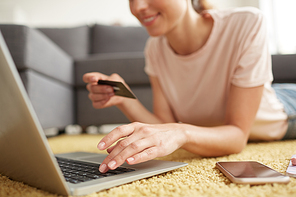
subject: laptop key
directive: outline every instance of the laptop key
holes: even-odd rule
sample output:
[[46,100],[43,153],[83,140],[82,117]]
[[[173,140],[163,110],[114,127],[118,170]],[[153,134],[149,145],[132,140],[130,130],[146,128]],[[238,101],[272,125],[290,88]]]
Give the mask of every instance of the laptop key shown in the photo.
[[104,176],[99,175],[89,174],[90,175],[85,175],[90,178],[95,179],[103,178]]
[[122,167],[120,167],[114,170],[109,170],[109,171],[105,173],[100,173],[99,168],[100,164],[89,163],[67,159],[61,158],[57,158],[58,163],[61,169],[66,181],[75,184],[83,182],[97,179],[116,175],[132,171],[134,171],[134,169],[130,169]]
[[84,177],[77,179],[82,182],[93,180],[92,178],[87,177]]
[[76,184],[81,182],[81,181],[74,179],[69,179],[68,182]]

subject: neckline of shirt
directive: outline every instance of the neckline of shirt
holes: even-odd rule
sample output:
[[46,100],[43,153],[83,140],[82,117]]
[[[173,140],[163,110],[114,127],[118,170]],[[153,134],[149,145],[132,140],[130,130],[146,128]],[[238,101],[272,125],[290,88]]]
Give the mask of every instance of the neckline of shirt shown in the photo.
[[214,22],[213,23],[213,27],[211,31],[210,35],[206,43],[198,50],[188,55],[182,55],[176,54],[169,44],[166,37],[164,35],[163,37],[163,41],[165,46],[170,54],[175,57],[179,59],[186,60],[188,60],[192,58],[195,58],[202,55],[209,50],[207,49],[210,48],[212,44],[217,38],[216,33],[218,30],[218,21],[216,16],[214,10],[209,10],[207,11],[212,17]]

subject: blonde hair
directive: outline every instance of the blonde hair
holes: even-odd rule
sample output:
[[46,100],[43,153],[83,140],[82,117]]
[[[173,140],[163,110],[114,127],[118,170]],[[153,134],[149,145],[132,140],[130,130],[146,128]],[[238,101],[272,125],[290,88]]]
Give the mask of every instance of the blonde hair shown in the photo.
[[192,3],[193,7],[196,11],[196,12],[200,13],[205,10],[211,9],[214,7],[206,0],[192,0]]

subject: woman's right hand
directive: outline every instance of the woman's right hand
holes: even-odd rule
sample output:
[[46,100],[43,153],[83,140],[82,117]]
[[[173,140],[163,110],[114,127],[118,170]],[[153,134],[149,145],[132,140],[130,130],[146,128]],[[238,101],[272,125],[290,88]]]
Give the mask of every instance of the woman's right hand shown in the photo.
[[83,75],[83,80],[86,84],[87,83],[86,87],[89,92],[88,98],[92,101],[93,108],[99,109],[108,107],[121,104],[124,100],[126,98],[118,96],[115,96],[114,92],[113,87],[106,85],[99,85],[96,83],[100,80],[120,81],[120,82],[124,83],[126,87],[129,87],[125,83],[123,79],[117,74],[113,74],[109,76],[101,73],[95,72],[91,72],[93,73],[87,73]]

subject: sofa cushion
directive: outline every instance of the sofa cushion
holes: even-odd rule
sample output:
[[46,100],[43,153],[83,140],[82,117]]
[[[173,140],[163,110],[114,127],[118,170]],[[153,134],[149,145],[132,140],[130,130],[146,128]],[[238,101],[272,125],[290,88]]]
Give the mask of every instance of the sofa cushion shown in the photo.
[[296,54],[292,54],[290,55],[272,55],[272,67],[274,78],[274,83],[296,83]]
[[67,28],[37,28],[48,37],[73,58],[79,58],[84,57],[89,54],[90,48],[90,28],[87,26],[79,26],[81,27]]
[[85,73],[92,72],[100,72],[104,74],[109,75],[116,73],[120,75],[124,79],[127,84],[132,85],[149,85],[149,79],[146,73],[144,72],[145,60],[143,52],[131,52],[127,53],[112,53],[92,55],[87,58],[81,59],[75,61],[75,81],[77,87],[85,87],[85,83],[83,82],[82,77]]
[[42,127],[45,129],[54,127],[62,129],[68,125],[73,124],[75,120],[74,97],[74,89],[69,85],[63,84],[49,77],[45,77],[42,75],[30,69],[20,72],[20,75],[25,87],[33,107],[40,122]]
[[6,42],[10,52],[18,70],[22,70],[31,69],[46,76],[53,78],[65,83],[70,84],[74,84],[73,63],[72,58],[68,55],[48,38],[42,33],[35,29],[20,25],[0,25],[0,29]]
[[145,44],[149,36],[144,27],[138,26],[131,26],[127,27],[119,26],[107,26],[95,24],[93,28],[92,35],[92,47],[91,54],[101,53],[122,52],[127,52],[144,51]]

